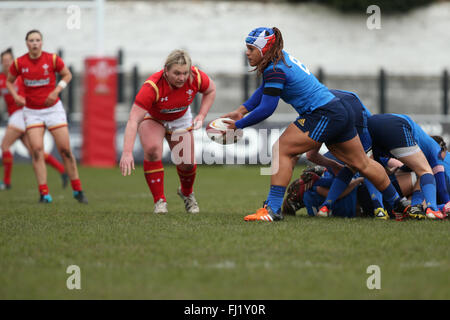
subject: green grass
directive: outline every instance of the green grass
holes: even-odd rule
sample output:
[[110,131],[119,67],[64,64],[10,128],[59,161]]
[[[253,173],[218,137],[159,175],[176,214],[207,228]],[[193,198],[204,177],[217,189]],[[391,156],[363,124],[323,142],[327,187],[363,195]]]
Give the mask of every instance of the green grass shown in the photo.
[[[90,203],[84,206],[72,199],[70,187],[62,191],[59,176],[49,168],[49,185],[54,202],[46,205],[37,203],[38,195],[31,165],[22,164],[14,166],[12,190],[0,192],[0,299],[449,299],[449,221],[376,221],[369,219],[309,218],[302,212],[279,223],[245,223],[242,218],[260,206],[268,191],[269,177],[259,175],[259,166],[199,166],[195,189],[201,210],[200,215],[188,215],[176,193],[178,178],[174,167],[166,166],[165,184],[170,214],[164,216],[152,214],[153,202],[144,180],[141,166],[131,177],[122,177],[117,169],[99,169],[80,167],[82,182]],[[81,290],[67,290],[67,267],[73,263],[81,268]],[[381,269],[381,290],[369,290],[366,285],[368,265],[378,265]],[[294,174],[298,176],[301,168],[297,168]]]

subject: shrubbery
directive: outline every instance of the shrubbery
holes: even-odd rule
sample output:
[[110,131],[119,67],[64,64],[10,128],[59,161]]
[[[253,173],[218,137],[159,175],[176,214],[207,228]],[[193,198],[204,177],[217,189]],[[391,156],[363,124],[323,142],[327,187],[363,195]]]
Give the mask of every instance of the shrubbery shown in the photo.
[[288,0],[289,2],[294,3],[299,3],[312,2],[331,6],[341,11],[348,12],[361,11],[365,11],[369,5],[378,5],[383,13],[398,13],[405,12],[414,8],[425,5],[435,2],[435,0]]

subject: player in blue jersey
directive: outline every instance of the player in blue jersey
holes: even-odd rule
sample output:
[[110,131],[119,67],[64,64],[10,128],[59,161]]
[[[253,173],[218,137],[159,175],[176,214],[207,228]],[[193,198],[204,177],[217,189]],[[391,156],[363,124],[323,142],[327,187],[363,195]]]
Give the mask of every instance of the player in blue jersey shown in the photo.
[[[293,215],[301,208],[305,207],[309,216],[318,216],[319,210],[329,191],[330,186],[334,183],[335,177],[329,170],[324,170],[319,166],[315,166],[317,167],[305,169],[300,178],[292,182],[288,189],[286,198],[283,203],[283,213]],[[354,177],[350,182],[344,191],[335,202],[332,212],[332,216],[339,217],[374,217],[374,206],[371,200],[371,196],[366,186],[367,179],[360,177]],[[412,174],[404,172],[398,172],[399,184],[402,190],[405,194],[409,194],[413,190],[414,180],[411,180]],[[326,154],[327,158],[330,155]]]
[[[347,187],[355,173],[348,166],[338,167],[334,164],[332,157],[325,157],[321,155],[317,149],[306,152],[307,159],[317,164],[332,168],[333,172],[337,174],[336,179],[334,179],[326,198],[322,204],[317,215],[322,217],[326,217],[330,216],[335,203],[338,198]],[[332,89],[330,92],[341,100],[342,104],[353,114],[355,122],[355,127],[364,150],[368,155],[371,151],[372,147],[372,141],[367,126],[367,120],[371,115],[370,111],[367,109],[356,94],[352,92]],[[389,215],[384,207],[381,194],[371,182],[366,179],[366,186],[370,193],[374,204],[374,214],[377,219],[385,220],[389,219]],[[397,187],[397,191],[401,194]]]
[[292,105],[300,115],[281,135],[272,152],[272,163],[277,168],[271,177],[270,191],[263,207],[254,214],[246,216],[243,220],[250,221],[274,221],[282,219],[281,207],[286,189],[292,176],[293,162],[298,155],[319,147],[322,143],[326,143],[329,150],[339,159],[351,167],[354,171],[358,171],[366,177],[382,192],[385,199],[397,210],[403,211],[405,206],[389,179],[381,165],[369,158],[365,153],[354,127],[354,118],[338,98],[333,95],[324,85],[320,83],[302,63],[283,49],[283,39],[280,30],[276,28],[255,28],[246,38],[246,54],[250,65],[254,67],[263,77],[263,83],[245,103],[226,116],[234,120],[229,122],[229,129],[244,128],[260,122],[267,118],[275,111],[280,98]]
[[446,216],[438,209],[437,200],[437,192],[444,203],[448,203],[450,199],[445,182],[445,171],[442,158],[440,154],[441,150],[439,144],[423,131],[421,127],[417,124],[409,117],[405,115],[393,114],[380,114],[369,117],[368,124],[368,128],[372,139],[374,159],[377,159],[383,156],[395,157],[416,173],[420,182],[420,186],[421,192],[415,192],[413,195],[411,205],[414,206],[422,203],[425,198],[426,206],[425,212],[408,212],[412,218],[423,219],[426,217],[432,219],[442,219]]
[[[450,190],[450,153],[448,152],[448,148],[445,141],[444,140],[441,136],[431,136],[439,145],[441,149],[441,151],[440,155],[443,160],[443,163],[445,171],[445,179],[447,190]],[[443,213],[447,215],[447,217],[450,210],[450,203],[443,204],[443,202],[439,197],[437,202],[441,204],[439,205],[438,205]]]

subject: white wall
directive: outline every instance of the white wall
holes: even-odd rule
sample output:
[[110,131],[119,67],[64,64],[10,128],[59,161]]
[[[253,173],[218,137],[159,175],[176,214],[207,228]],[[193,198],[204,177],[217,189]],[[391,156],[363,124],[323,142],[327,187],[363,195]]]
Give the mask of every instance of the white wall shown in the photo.
[[[105,30],[106,54],[115,55],[119,47],[125,50],[125,67],[129,70],[137,63],[144,72],[151,72],[160,68],[168,52],[175,48],[184,48],[190,51],[194,61],[209,73],[240,73],[243,68],[244,37],[251,29],[258,26],[278,26],[283,33],[286,49],[314,71],[321,65],[328,74],[376,74],[379,67],[384,67],[392,74],[408,74],[439,75],[444,67],[450,68],[450,2],[441,2],[428,7],[413,10],[407,15],[384,16],[382,7],[381,30],[368,30],[365,23],[369,15],[365,13],[346,15],[315,4],[275,4],[193,1],[172,2],[164,1],[147,3],[125,2],[106,3]],[[44,33],[45,49],[51,52],[63,47],[65,62],[81,72],[83,57],[95,54],[95,12],[91,9],[81,9],[81,30],[70,30],[65,26],[69,16],[64,9],[0,9],[0,50],[12,45],[17,55],[25,53],[24,35],[32,28],[40,29]]]

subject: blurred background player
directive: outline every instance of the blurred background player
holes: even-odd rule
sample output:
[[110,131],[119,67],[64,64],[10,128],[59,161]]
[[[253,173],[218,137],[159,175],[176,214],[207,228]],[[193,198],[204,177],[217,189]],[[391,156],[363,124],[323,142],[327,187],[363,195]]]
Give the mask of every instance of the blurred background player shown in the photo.
[[[10,148],[18,138],[20,139],[31,155],[31,150],[25,131],[26,128],[22,109],[23,105],[18,105],[6,87],[7,73],[14,60],[12,49],[10,48],[1,53],[2,73],[0,73],[0,95],[2,95],[6,104],[7,110],[9,116],[8,123],[1,145],[4,171],[3,180],[0,184],[0,190],[6,190],[11,188],[11,179],[13,163],[13,156],[10,150]],[[57,170],[61,175],[62,183],[64,189],[67,185],[68,181],[68,176],[65,172],[64,166],[54,157],[50,154],[44,152],[45,162]],[[14,85],[19,96],[25,96],[23,82],[21,77],[17,77]]]
[[[128,176],[134,168],[134,161],[132,151],[136,135],[138,131],[144,154],[144,174],[155,203],[154,213],[168,213],[167,203],[164,193],[164,170],[162,162],[163,140],[166,139],[172,152],[172,158],[175,162],[181,185],[176,192],[183,199],[186,211],[190,213],[199,213],[199,208],[193,192],[193,186],[195,179],[197,166],[195,162],[194,143],[192,129],[198,129],[202,127],[202,123],[214,101],[216,92],[215,85],[208,75],[192,65],[191,58],[185,50],[175,50],[169,54],[162,70],[152,75],[147,79],[137,95],[131,110],[125,131],[123,151],[120,163],[121,173]],[[190,105],[198,92],[203,94],[198,115],[192,120]]]
[[[324,200],[327,196],[330,187],[336,178],[330,170],[325,170],[321,167],[317,166],[313,168],[308,168],[303,171],[300,178],[292,182],[289,186],[286,197],[283,203],[283,214],[295,215],[298,210],[305,207],[309,216],[317,216]],[[371,195],[366,186],[367,179],[360,177],[353,178],[336,200],[332,212],[331,216],[352,218],[355,217],[376,217],[374,213],[376,208],[371,200]],[[407,173],[398,171],[399,184],[403,193],[406,195],[411,194],[415,183],[415,174],[410,172]]]
[[383,156],[390,157],[394,157],[403,163],[416,173],[420,183],[420,191],[414,192],[411,202],[411,207],[422,205],[423,200],[426,200],[425,211],[410,211],[409,214],[412,218],[423,219],[426,217],[430,219],[442,219],[446,216],[438,209],[437,200],[437,192],[442,202],[446,204],[450,199],[445,181],[445,168],[440,154],[441,148],[438,143],[422,130],[423,129],[409,117],[405,115],[393,114],[378,114],[369,118],[368,123],[368,128],[372,139],[374,159],[378,159]]
[[275,111],[280,98],[292,105],[299,114],[297,120],[284,131],[273,149],[272,156],[272,166],[278,158],[277,172],[272,173],[270,191],[263,207],[254,214],[246,216],[243,220],[250,221],[273,221],[282,219],[281,207],[286,188],[291,180],[293,168],[292,164],[298,155],[308,151],[317,149],[325,142],[329,150],[339,159],[351,167],[354,172],[358,171],[370,180],[382,192],[385,199],[397,210],[403,211],[405,206],[389,179],[381,165],[369,158],[365,153],[354,126],[354,118],[340,101],[322,84],[315,77],[301,62],[283,50],[283,39],[279,28],[261,28],[253,29],[248,35],[245,40],[247,48],[246,54],[250,65],[263,75],[263,83],[248,100],[236,110],[225,115],[236,121],[229,124],[230,129],[243,128],[256,124],[267,118]]
[[[25,37],[28,53],[14,60],[9,70],[7,81],[7,86],[17,105],[24,105],[23,110],[26,127],[26,133],[30,144],[33,167],[38,185],[40,196],[40,202],[47,203],[53,202],[47,184],[47,173],[46,169],[43,142],[46,127],[53,136],[58,150],[61,156],[72,186],[74,198],[81,203],[87,203],[87,199],[83,192],[78,173],[76,161],[71,151],[68,127],[65,110],[58,96],[72,78],[71,72],[64,64],[63,60],[55,54],[42,51],[42,34],[37,30],[30,30]],[[23,81],[25,98],[18,94],[14,86],[14,82],[20,75]],[[61,81],[56,85],[56,73],[60,73]]]

